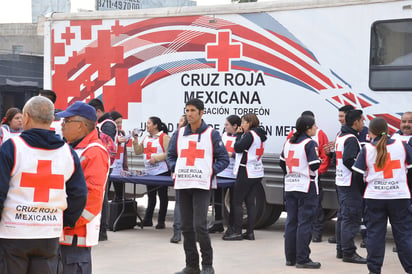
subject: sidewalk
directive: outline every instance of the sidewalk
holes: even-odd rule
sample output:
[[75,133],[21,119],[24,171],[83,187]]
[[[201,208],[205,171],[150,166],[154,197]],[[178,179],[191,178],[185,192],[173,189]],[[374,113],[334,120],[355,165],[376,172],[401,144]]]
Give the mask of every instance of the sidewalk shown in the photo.
[[[212,244],[214,251],[214,267],[217,274],[235,274],[298,273],[343,273],[347,274],[360,273],[368,273],[366,265],[361,265],[345,263],[335,258],[336,253],[334,244],[329,244],[326,239],[333,234],[335,221],[327,222],[322,243],[311,243],[310,247],[312,251],[311,258],[315,261],[321,261],[322,267],[318,270],[306,270],[285,266],[283,247],[283,233],[285,220],[284,215],[273,225],[263,230],[255,230],[256,241],[238,241],[228,242],[221,239],[223,233],[211,234]],[[109,240],[101,243],[92,249],[94,274],[130,274],[134,273],[171,274],[183,268],[185,264],[182,242],[175,244],[168,242],[173,233],[172,226],[173,211],[169,211],[167,215],[166,229],[157,230],[153,227],[142,229],[138,228],[108,233]],[[382,273],[404,273],[396,254],[392,252],[393,240],[390,228],[388,230],[385,259]],[[366,250],[358,247],[358,253],[366,257]],[[143,203],[139,202],[139,212],[144,213],[140,207]],[[355,241],[359,247],[360,238]]]

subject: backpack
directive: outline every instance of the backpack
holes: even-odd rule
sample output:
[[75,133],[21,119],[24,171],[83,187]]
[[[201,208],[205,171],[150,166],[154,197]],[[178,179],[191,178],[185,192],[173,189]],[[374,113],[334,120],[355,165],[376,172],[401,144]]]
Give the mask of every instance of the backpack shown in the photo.
[[[117,146],[115,141],[108,135],[100,130],[101,126],[106,122],[110,122],[116,125],[113,120],[107,119],[96,125],[97,128],[99,133],[99,139],[102,141],[103,145],[106,149],[109,155],[110,160],[110,164],[111,166],[114,162],[116,158],[117,150]],[[115,140],[117,140],[117,134],[116,132]]]

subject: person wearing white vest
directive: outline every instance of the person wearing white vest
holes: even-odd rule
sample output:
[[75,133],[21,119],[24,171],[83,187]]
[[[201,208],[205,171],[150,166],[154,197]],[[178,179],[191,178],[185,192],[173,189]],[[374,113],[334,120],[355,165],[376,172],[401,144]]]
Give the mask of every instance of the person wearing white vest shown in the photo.
[[[188,125],[179,129],[178,133],[173,135],[170,141],[167,156],[167,161],[174,179],[174,188],[179,190],[179,203],[181,214],[181,228],[183,236],[183,243],[186,259],[186,268],[174,274],[214,274],[213,261],[213,251],[208,231],[207,222],[208,207],[210,202],[211,188],[217,188],[215,175],[227,167],[229,160],[228,154],[224,145],[218,132],[206,124],[202,119],[204,112],[204,105],[202,101],[198,99],[191,99],[186,102],[185,111],[188,121]],[[202,260],[202,271],[199,267],[199,255],[196,242],[199,242]]]
[[13,107],[7,110],[5,116],[2,120],[0,130],[0,145],[10,138],[14,136],[19,136],[23,130],[22,128],[23,122],[22,118],[23,118],[21,110],[17,108]]
[[391,136],[392,139],[399,139],[406,142],[407,143],[411,146],[412,146],[412,112],[406,112],[402,114],[400,125],[400,129]]
[[[143,154],[146,174],[151,175],[166,176],[170,176],[169,169],[166,160],[166,154],[170,139],[168,132],[167,126],[163,123],[159,117],[151,116],[147,121],[146,126],[148,134],[143,139],[141,143],[138,143],[138,138],[137,134],[133,135],[133,146],[135,154],[138,155]],[[168,203],[168,186],[150,185],[146,185],[148,198],[148,203],[142,223],[136,224],[139,226],[152,226],[153,213],[156,205],[156,193],[159,197],[160,203],[158,218],[158,222],[155,228],[158,229],[164,229]]]
[[54,116],[54,107],[51,101],[45,97],[35,96],[26,103],[23,109],[23,131],[20,136],[13,137],[6,141],[0,148],[0,217],[0,272],[17,274],[36,273],[54,274],[59,272],[59,238],[62,234],[63,228],[74,227],[76,222],[80,217],[86,204],[87,190],[84,176],[81,168],[80,161],[75,152],[49,128]]
[[[258,118],[255,114],[249,113],[241,117],[241,126],[237,129],[234,150],[236,153],[233,172],[236,176],[236,182],[232,188],[233,192],[233,199],[232,204],[233,210],[231,213],[233,219],[233,223],[227,230],[222,238],[224,240],[241,240],[246,239],[251,240],[255,240],[254,229],[256,218],[256,204],[255,204],[257,188],[263,177],[264,173],[262,161],[262,157],[264,152],[264,143],[267,139],[265,131],[259,127],[260,122]],[[242,208],[243,200],[246,203],[248,219],[247,220],[247,231],[242,235],[243,206]]]
[[[236,140],[236,133],[241,124],[241,118],[236,115],[231,115],[227,117],[224,125],[225,131],[222,135],[222,140],[227,150],[230,161],[228,167],[218,174],[217,173],[217,177],[226,178],[231,178],[235,180],[236,176],[233,172],[234,167],[235,163],[235,158],[236,154],[234,149],[234,145]],[[208,229],[209,233],[222,232],[224,231],[223,221],[223,198],[222,200],[223,192],[223,188],[217,188],[214,192],[214,201],[215,221],[213,225]],[[230,211],[233,212],[233,192],[233,188],[230,187]],[[233,226],[233,213],[229,217],[229,226]]]
[[359,191],[359,186],[353,183],[352,173],[351,169],[360,151],[361,146],[359,140],[359,132],[361,132],[364,126],[364,118],[361,110],[352,110],[346,113],[345,118],[346,124],[341,127],[341,132],[336,138],[335,142],[336,174],[335,183],[337,188],[338,202],[339,206],[337,214],[336,233],[336,247],[337,251],[336,258],[340,259],[344,262],[362,264],[366,264],[366,259],[360,256],[356,251],[354,239],[360,227],[363,211],[363,201]]
[[396,139],[388,139],[389,132],[387,122],[382,118],[375,118],[370,121],[369,128],[369,134],[372,138],[372,143],[364,145],[353,167],[354,175],[354,183],[359,184],[361,189],[365,189],[362,193],[365,200],[368,232],[366,244],[367,252],[367,267],[371,273],[381,273],[381,269],[384,261],[385,245],[385,240],[387,229],[388,217],[390,221],[394,238],[398,251],[398,257],[406,273],[412,273],[412,232],[411,195],[410,193],[412,185],[412,147],[400,140]]
[[313,262],[310,258],[310,250],[309,246],[312,234],[312,223],[316,216],[316,212],[318,201],[318,190],[317,171],[321,163],[318,153],[318,144],[310,138],[316,135],[317,128],[313,117],[309,116],[300,116],[296,122],[296,130],[291,138],[287,140],[280,156],[280,165],[285,175],[284,183],[285,195],[285,205],[287,214],[287,218],[285,226],[285,254],[287,266],[296,266],[298,268],[305,268],[316,269],[321,267],[320,262]]
[[63,237],[60,242],[61,246],[61,261],[64,274],[78,273],[87,274],[92,274],[91,247],[98,244],[102,206],[106,187],[106,181],[109,170],[109,155],[101,140],[99,139],[97,130],[95,125],[97,118],[95,109],[91,106],[81,101],[78,101],[71,105],[64,111],[57,113],[58,117],[63,118],[62,129],[63,136],[79,156],[82,168],[85,175],[88,190],[87,203],[81,217],[76,223],[75,228],[65,228]]

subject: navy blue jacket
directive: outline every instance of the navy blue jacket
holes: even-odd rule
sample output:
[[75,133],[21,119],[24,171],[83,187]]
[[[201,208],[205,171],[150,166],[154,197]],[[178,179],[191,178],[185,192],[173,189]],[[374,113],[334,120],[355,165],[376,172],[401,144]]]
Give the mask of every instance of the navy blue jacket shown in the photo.
[[[229,163],[229,159],[227,151],[222,141],[219,133],[215,130],[213,130],[211,136],[212,136],[213,150],[213,175],[215,175],[223,170],[227,167]],[[170,169],[172,173],[174,173],[176,162],[178,157],[177,150],[177,140],[178,134],[173,134],[169,143],[167,154],[167,162]],[[202,120],[202,125],[198,128],[196,132],[192,132],[190,125],[185,126],[184,135],[185,136],[193,134],[198,134],[198,140],[200,141],[202,134],[209,126]]]
[[[74,227],[76,222],[81,215],[86,204],[87,198],[87,187],[82,168],[78,157],[75,151],[71,148],[71,152],[74,160],[75,168],[73,175],[66,183],[67,203],[67,207],[63,214],[63,222],[64,226]],[[11,140],[7,140],[0,148],[0,219],[9,188],[9,182],[11,177],[11,173],[14,166],[14,158],[15,148],[14,144]],[[25,130],[20,136],[27,144],[33,147],[49,150],[59,148],[64,145],[65,142],[53,131],[34,128],[36,129]],[[29,161],[32,159],[26,159]]]

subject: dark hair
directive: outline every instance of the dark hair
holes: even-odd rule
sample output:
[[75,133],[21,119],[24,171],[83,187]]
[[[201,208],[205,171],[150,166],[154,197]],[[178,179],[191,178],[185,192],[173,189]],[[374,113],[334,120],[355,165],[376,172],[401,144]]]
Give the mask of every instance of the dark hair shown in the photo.
[[168,129],[165,123],[162,122],[160,118],[153,116],[152,116],[148,118],[150,119],[148,120],[152,120],[150,121],[155,125],[157,125],[157,129],[160,131],[162,131],[167,134],[168,133]]
[[204,105],[203,101],[199,100],[201,99],[194,98],[187,101],[185,106],[191,105],[196,107],[199,111],[199,112],[203,110],[204,110]]
[[351,105],[346,105],[340,108],[339,109],[340,112],[348,113],[350,111],[356,109]]
[[97,110],[102,110],[100,111],[105,112],[104,108],[103,103],[100,99],[96,98],[91,100],[87,103],[92,106]]
[[42,96],[43,96],[49,99],[53,102],[54,105],[55,103],[57,98],[56,93],[52,90],[48,90],[40,89],[39,91],[39,95]]
[[302,112],[301,116],[310,116],[314,118],[315,118],[314,113],[312,111],[308,110],[307,110],[303,112]]
[[296,122],[295,131],[290,139],[290,143],[296,143],[297,140],[300,135],[305,134],[308,129],[312,128],[315,123],[315,121],[313,117],[306,115],[298,118]]
[[353,126],[354,122],[361,119],[363,114],[362,110],[358,110],[354,109],[347,112],[345,116],[345,121],[346,125],[350,127]]
[[369,131],[375,135],[377,136],[381,136],[381,138],[376,145],[377,152],[376,161],[376,167],[382,169],[385,165],[387,158],[387,149],[386,147],[388,136],[389,131],[387,122],[382,117],[378,117],[373,119],[372,119],[369,124]]
[[7,110],[4,118],[3,119],[1,124],[5,124],[9,126],[11,121],[17,113],[22,113],[22,111],[18,108],[12,107]]
[[226,118],[226,119],[232,126],[235,125],[240,126],[241,124],[241,118],[237,115],[231,115]]
[[111,112],[110,115],[111,116],[113,121],[117,120],[119,118],[123,118],[123,117],[119,112],[114,110],[114,111]]
[[250,124],[250,129],[255,128],[259,126],[260,122],[258,118],[255,114],[251,113],[250,113],[243,115],[242,118],[243,119]]

